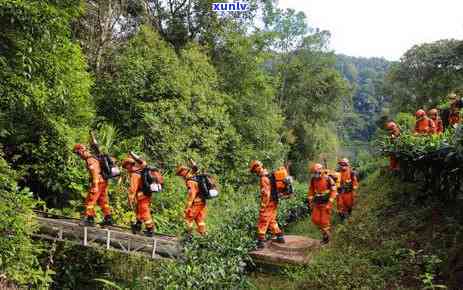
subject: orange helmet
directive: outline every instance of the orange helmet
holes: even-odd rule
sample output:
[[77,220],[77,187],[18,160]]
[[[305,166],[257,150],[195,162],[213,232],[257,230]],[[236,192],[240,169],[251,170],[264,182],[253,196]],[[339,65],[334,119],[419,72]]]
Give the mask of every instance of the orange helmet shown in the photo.
[[416,111],[415,116],[418,118],[424,117],[426,114],[426,112],[422,109],[418,109],[420,110]]
[[249,168],[250,172],[254,172],[255,168],[258,166],[262,167],[263,166],[262,162],[261,162],[257,160],[252,160],[250,163]]
[[438,114],[438,110],[434,108],[428,111],[428,113],[429,115],[434,116]]
[[349,160],[346,158],[341,159],[338,163],[339,165],[344,166],[348,166],[349,164]]
[[317,163],[316,163],[312,165],[310,171],[312,173],[321,173],[322,169],[323,171],[323,166],[321,164]]
[[122,162],[122,167],[126,169],[127,169],[129,165],[133,165],[135,164],[135,160],[129,157],[125,158]]
[[176,175],[179,176],[186,176],[190,170],[187,166],[183,165],[178,165],[176,169]]
[[73,150],[74,153],[78,153],[76,152],[81,151],[86,150],[86,146],[83,144],[78,144],[80,143],[76,144],[75,143]]
[[389,130],[393,130],[397,128],[397,124],[396,123],[391,121],[392,122],[388,122],[386,126],[387,129]]

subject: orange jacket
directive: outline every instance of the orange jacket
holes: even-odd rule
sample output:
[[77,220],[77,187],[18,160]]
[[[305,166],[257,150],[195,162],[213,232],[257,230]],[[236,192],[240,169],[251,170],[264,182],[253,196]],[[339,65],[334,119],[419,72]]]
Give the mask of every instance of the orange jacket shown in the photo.
[[264,170],[260,177],[260,207],[263,208],[267,207],[271,200],[271,183],[267,171]]
[[351,181],[354,190],[358,188],[358,182],[357,178],[355,174],[353,174],[352,169],[349,167],[347,167],[346,170],[342,170],[340,171],[341,179],[341,186],[347,183],[350,183]]
[[90,175],[90,180],[93,186],[101,182],[105,181],[102,175],[102,172],[100,164],[98,160],[93,156],[91,156],[85,160],[86,162],[86,167]]
[[432,119],[434,122],[436,126],[436,128],[435,132],[438,133],[443,133],[444,129],[443,131],[443,122],[441,118],[439,117],[435,118],[437,119]]
[[417,121],[415,127],[415,133],[422,134],[432,134],[436,132],[436,126],[433,120],[427,117],[423,117],[422,119],[418,120]]
[[336,185],[334,181],[329,177],[325,175],[322,176],[322,177],[318,179],[314,178],[311,179],[309,187],[308,196],[308,200],[312,200],[316,194],[322,194],[329,193],[329,198],[330,202],[333,202],[334,198],[336,197],[337,191]]
[[144,160],[142,163],[132,167],[132,168],[129,172],[130,178],[129,195],[129,199],[133,200],[136,196],[137,193],[141,191],[142,187],[141,170],[146,166],[146,162]]
[[199,194],[199,186],[197,182],[189,178],[186,182],[187,190],[187,194],[186,209],[187,209],[192,207],[193,203],[205,203],[204,201]]
[[448,120],[450,125],[454,125],[459,123],[460,121],[460,115],[459,111],[452,111],[449,116],[449,119]]
[[141,191],[142,185],[142,181],[140,173],[134,172],[132,173],[130,173],[130,178],[129,195],[129,199],[134,199],[137,193]]

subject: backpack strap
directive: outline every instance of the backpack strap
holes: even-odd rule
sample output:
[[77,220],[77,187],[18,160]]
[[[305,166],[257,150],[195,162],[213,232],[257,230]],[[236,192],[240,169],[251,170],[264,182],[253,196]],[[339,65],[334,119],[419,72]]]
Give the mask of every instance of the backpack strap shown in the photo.
[[276,202],[278,203],[279,199],[278,192],[276,186],[276,181],[273,172],[269,174],[264,175],[269,178],[271,187],[271,199]]

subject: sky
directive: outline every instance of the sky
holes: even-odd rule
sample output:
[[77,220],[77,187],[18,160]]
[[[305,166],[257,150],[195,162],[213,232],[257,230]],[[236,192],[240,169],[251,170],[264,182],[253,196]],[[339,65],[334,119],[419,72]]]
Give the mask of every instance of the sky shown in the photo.
[[377,57],[383,57],[389,60],[398,60],[410,48],[414,45],[449,38],[463,39],[463,0],[279,0],[279,8],[289,8],[305,12],[307,18],[307,22],[310,27],[317,27],[331,32],[330,47],[338,53],[346,54],[352,56]]

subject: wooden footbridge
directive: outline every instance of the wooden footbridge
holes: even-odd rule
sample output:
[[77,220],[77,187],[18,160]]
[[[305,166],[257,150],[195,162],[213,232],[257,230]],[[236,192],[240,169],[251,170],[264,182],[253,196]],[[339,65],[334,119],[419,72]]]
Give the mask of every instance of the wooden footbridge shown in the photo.
[[141,254],[149,257],[153,259],[172,258],[178,258],[181,254],[181,247],[177,238],[173,236],[160,234],[156,234],[152,237],[148,237],[131,233],[129,228],[118,226],[101,227],[99,226],[84,226],[80,220],[76,219],[72,219],[56,215],[52,215],[41,212],[36,212],[39,229],[34,235],[34,237],[54,241],[64,241],[88,247],[94,247],[131,254]]
[[[181,257],[182,251],[182,247],[177,237],[161,234],[156,234],[152,237],[148,237],[141,235],[132,234],[129,228],[120,226],[111,226],[107,227],[93,226],[87,226],[83,225],[81,220],[69,218],[57,215],[36,211],[37,216],[36,219],[40,228],[33,236],[37,238],[49,240],[55,242],[60,241],[64,241],[88,247],[91,247],[121,252],[128,254],[140,254],[153,259],[175,259]],[[269,241],[266,244],[264,249],[250,252],[250,254],[256,264],[262,264],[279,266],[284,265],[296,265],[307,264],[311,257],[312,252],[319,247],[319,241],[299,236],[286,236],[286,244],[280,244]]]

